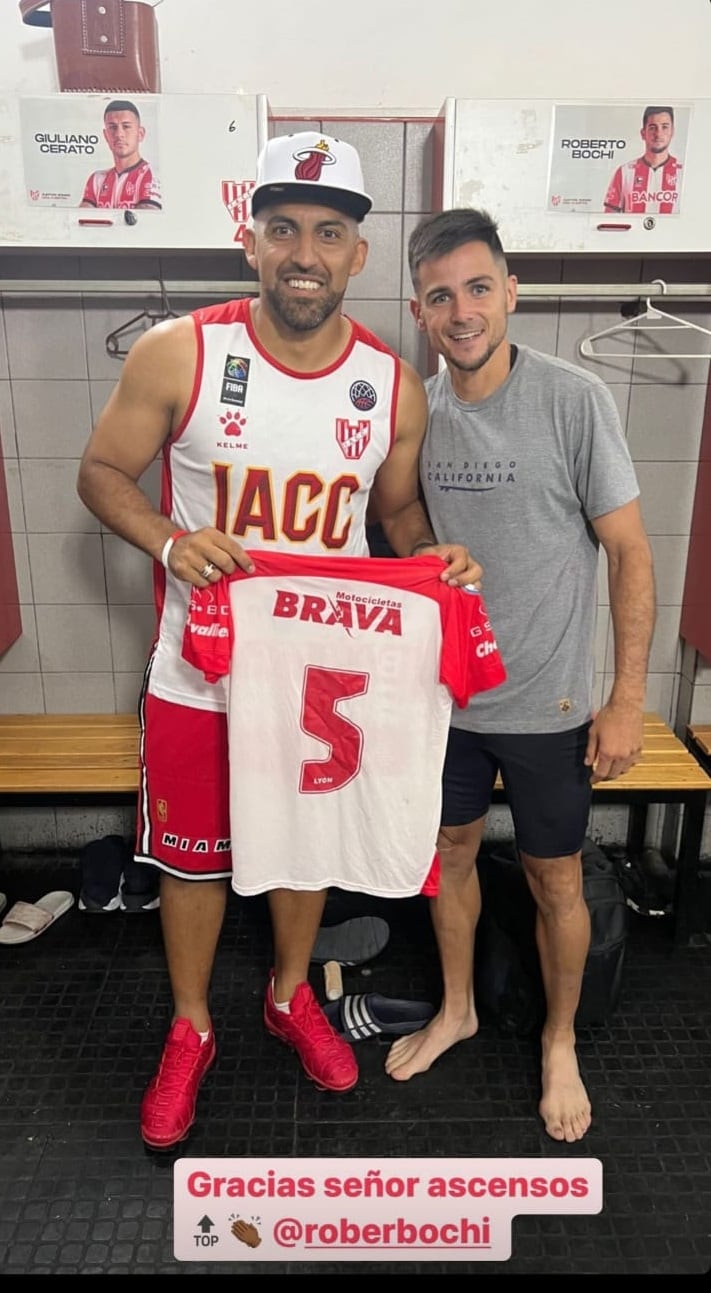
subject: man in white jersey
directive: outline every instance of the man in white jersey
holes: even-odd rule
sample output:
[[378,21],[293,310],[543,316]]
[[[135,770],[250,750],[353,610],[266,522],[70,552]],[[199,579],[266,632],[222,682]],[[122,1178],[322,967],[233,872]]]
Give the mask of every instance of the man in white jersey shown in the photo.
[[113,167],[93,172],[86,180],[80,206],[92,208],[137,209],[161,209],[162,205],[158,181],[151,166],[141,155],[140,149],[146,133],[137,106],[129,100],[113,100],[105,107],[103,119],[103,134],[113,157]]
[[[81,498],[103,524],[154,558],[158,633],[146,673],[140,709],[142,728],[136,859],[161,870],[160,912],[175,1011],[159,1067],[142,1100],[141,1135],[150,1148],[169,1150],[185,1138],[194,1120],[200,1084],[217,1053],[207,997],[231,871],[227,737],[223,694],[180,655],[192,587],[203,588],[240,569],[255,572],[248,548],[314,556],[366,556],[365,511],[372,496],[392,549],[401,557],[429,551],[443,559],[442,580],[452,584],[477,583],[483,571],[461,544],[436,544],[418,495],[418,458],[426,423],[426,399],[421,379],[377,338],[341,312],[348,281],[364,267],[368,248],[359,225],[373,204],[365,189],[359,157],[350,145],[315,132],[271,139],[260,156],[245,247],[249,264],[259,272],[259,297],[196,310],[192,315],[158,325],[135,343],[84,452],[77,484]],[[357,1082],[358,1071],[353,1049],[331,1028],[306,979],[327,893],[281,889],[268,893],[275,954],[264,1005],[265,1027],[296,1050],[307,1074],[322,1088],[346,1092]],[[163,457],[162,508],[155,510],[137,483],[159,452]]]
[[[441,1009],[424,1030],[395,1042],[385,1064],[392,1078],[404,1081],[425,1070],[451,1046],[478,1030],[473,989],[473,947],[480,902],[476,862],[497,771],[504,780],[523,868],[537,905],[537,940],[548,1006],[542,1037],[542,1091],[539,1110],[550,1137],[571,1143],[583,1137],[591,1121],[590,1102],[576,1062],[574,1023],[590,938],[589,914],[582,892],[581,850],[589,814],[592,781],[613,779],[636,763],[641,749],[647,661],[656,608],[651,552],[640,514],[638,485],[611,394],[599,378],[571,364],[507,341],[507,322],[516,305],[516,279],[509,273],[495,224],[486,213],[463,207],[423,219],[410,235],[409,260],[416,295],[413,316],[446,366],[426,382],[430,417],[421,456],[421,486],[435,534],[441,541],[456,531],[472,545],[486,568],[486,602],[507,672],[507,682],[453,713],[443,779],[443,813],[438,848],[441,864],[440,890],[431,905],[442,965],[444,992]],[[593,709],[594,635],[599,544],[606,551],[614,647],[614,680],[605,704]]]
[[640,133],[645,146],[643,155],[618,167],[614,173],[604,198],[604,209],[608,212],[626,212],[644,214],[677,214],[679,207],[682,173],[682,164],[669,150],[674,131],[674,109],[669,106],[650,105],[645,108]]

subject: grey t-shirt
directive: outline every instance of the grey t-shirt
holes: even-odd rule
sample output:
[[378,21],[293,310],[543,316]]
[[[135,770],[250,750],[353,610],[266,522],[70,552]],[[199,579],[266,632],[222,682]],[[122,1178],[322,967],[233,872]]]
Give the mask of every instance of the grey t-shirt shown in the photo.
[[473,405],[456,398],[447,371],[428,379],[429,421],[421,457],[422,488],[437,541],[463,542],[484,568],[483,593],[509,679],[502,686],[474,697],[465,711],[453,707],[453,726],[480,732],[521,733],[562,731],[577,727],[590,718],[597,602],[598,542],[589,522],[638,497],[639,487],[611,392],[597,376],[564,361],[519,345],[517,359],[506,381],[488,399]]

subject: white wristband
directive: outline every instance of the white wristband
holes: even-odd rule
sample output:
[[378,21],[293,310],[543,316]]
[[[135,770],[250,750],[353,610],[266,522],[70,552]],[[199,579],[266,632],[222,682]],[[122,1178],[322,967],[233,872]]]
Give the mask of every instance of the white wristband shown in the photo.
[[160,560],[163,566],[168,570],[168,560],[169,554],[175,541],[175,537],[171,536],[167,540],[161,552]]
[[164,568],[168,569],[168,563],[169,555],[173,545],[177,539],[188,532],[184,530],[178,530],[171,535],[166,541],[161,552],[160,559]]

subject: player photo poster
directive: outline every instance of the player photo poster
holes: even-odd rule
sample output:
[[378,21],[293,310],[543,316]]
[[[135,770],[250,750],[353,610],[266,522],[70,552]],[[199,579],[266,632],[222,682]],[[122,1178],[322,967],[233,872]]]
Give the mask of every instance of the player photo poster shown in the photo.
[[680,215],[691,107],[687,104],[652,100],[621,104],[556,105],[554,109],[548,184],[547,209],[553,212],[605,214],[616,216],[624,213],[659,216]]
[[32,206],[162,210],[159,153],[158,105],[156,98],[120,94],[83,96],[76,94],[46,98],[27,98],[20,101],[21,138],[26,200]]

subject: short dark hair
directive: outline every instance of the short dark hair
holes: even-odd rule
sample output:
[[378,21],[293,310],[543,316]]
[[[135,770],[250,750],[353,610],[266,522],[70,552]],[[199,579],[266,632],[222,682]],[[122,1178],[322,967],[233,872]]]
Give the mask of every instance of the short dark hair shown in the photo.
[[658,106],[652,105],[646,107],[643,114],[642,123],[644,129],[650,116],[667,113],[674,125],[674,109],[670,106]]
[[140,124],[140,112],[134,103],[126,99],[118,99],[110,102],[105,109],[103,115],[105,119],[108,114],[112,112],[129,111],[134,114]]
[[413,285],[417,286],[418,269],[423,262],[441,258],[469,242],[481,242],[488,246],[494,258],[506,269],[506,258],[498,233],[498,225],[487,211],[466,207],[446,210],[422,219],[410,234],[408,245],[408,262]]

